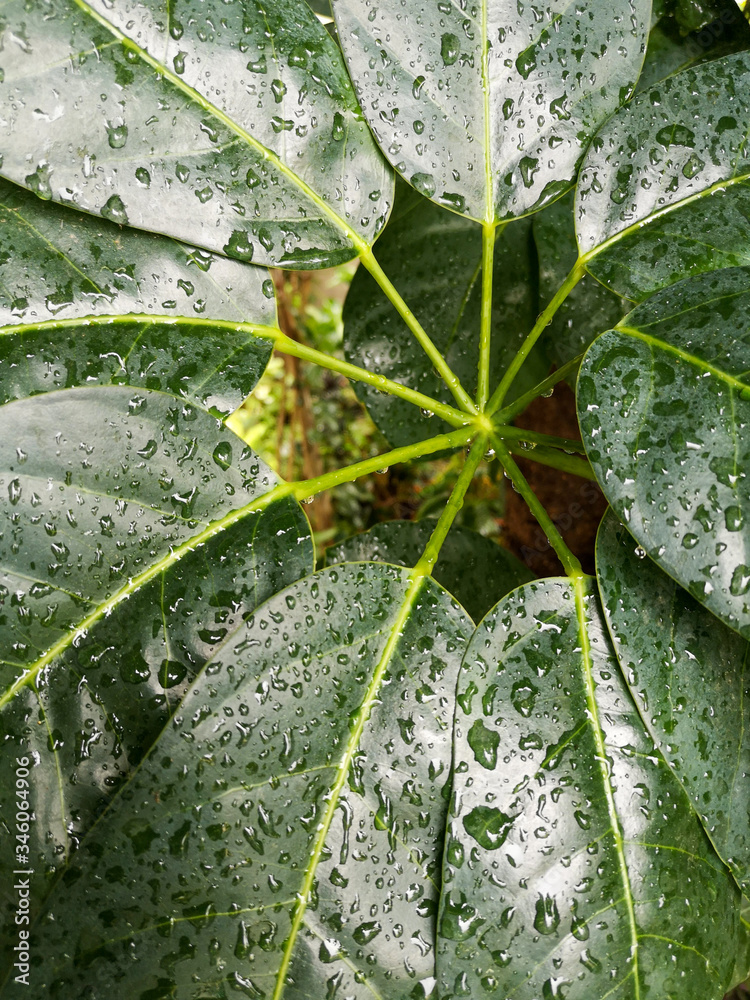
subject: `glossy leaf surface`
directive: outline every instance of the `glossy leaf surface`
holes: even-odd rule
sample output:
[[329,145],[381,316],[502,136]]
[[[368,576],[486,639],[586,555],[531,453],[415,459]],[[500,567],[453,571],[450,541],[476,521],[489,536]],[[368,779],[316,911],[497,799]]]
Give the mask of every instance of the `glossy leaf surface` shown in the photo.
[[596,129],[629,95],[642,63],[651,8],[650,0],[605,4],[591,0],[573,5],[560,1],[541,6],[479,0],[465,4],[406,5],[390,0],[373,7],[367,0],[335,0],[334,9],[340,40],[364,111],[380,145],[398,172],[423,194],[464,215],[487,222],[521,216],[554,199],[569,185],[587,142]]
[[[257,381],[270,351],[251,331],[275,326],[275,307],[267,273],[157,237],[139,234],[41,202],[29,194],[3,184],[0,241],[0,391],[3,434],[0,443],[0,707],[6,748],[35,762],[30,804],[34,813],[28,855],[13,856],[14,838],[3,838],[1,867],[8,872],[25,862],[34,868],[30,910],[35,916],[59,870],[166,723],[192,679],[232,624],[272,593],[310,571],[313,557],[309,527],[299,505],[289,498],[263,500],[277,479],[214,415],[234,408]],[[3,887],[3,964],[14,940],[11,884]],[[2,777],[1,815],[4,826],[12,826],[11,768]]]
[[746,374],[750,367],[750,270],[742,268],[710,274],[659,293],[633,311],[618,329],[608,332],[592,345],[581,367],[578,386],[578,409],[584,444],[600,485],[617,515],[653,559],[712,612],[750,639],[750,569],[748,511],[750,492],[747,471],[750,464],[746,428],[750,418],[750,386]]
[[388,214],[391,190],[390,175],[362,119],[338,48],[307,5],[299,0],[275,0],[262,4],[188,2],[174,9],[157,3],[57,0],[31,7],[17,0],[3,8],[7,35],[20,40],[4,49],[3,175],[40,195],[120,223],[162,233],[244,260],[295,267],[323,267],[355,256],[358,246],[369,246]]
[[454,755],[455,777],[446,848],[438,967],[441,1000],[495,993],[519,1000],[563,995],[569,1000],[601,1000],[605,997],[720,998],[731,978],[739,928],[740,894],[706,838],[681,787],[647,735],[621,677],[598,607],[593,581],[581,580],[578,602],[571,581],[553,580],[529,584],[502,601],[476,631],[459,675]]
[[732,630],[721,624],[650,560],[641,557],[633,538],[609,511],[599,531],[596,553],[597,575],[606,619],[614,641],[614,646],[630,691],[659,749],[681,781],[720,856],[729,864],[745,893],[750,885],[750,835],[747,828],[750,811],[750,645]]
[[[0,666],[2,681],[0,723],[5,740],[6,762],[28,753],[34,762],[28,805],[36,817],[30,826],[29,854],[24,856],[14,838],[4,837],[0,846],[0,867],[7,872],[31,866],[31,913],[34,919],[97,817],[122,786],[167,723],[198,672],[224,640],[262,600],[312,570],[313,554],[309,528],[298,503],[286,498],[244,518],[156,574],[153,579],[81,633],[40,672],[18,684],[12,697],[8,695],[19,670],[12,662]],[[22,620],[33,615],[37,620],[61,602],[55,589],[45,594],[45,585],[31,586],[32,593],[18,589],[2,600],[3,650],[8,655],[7,629],[20,639],[29,633]],[[14,922],[17,899],[8,880],[2,888],[0,983],[16,957],[9,950],[18,940]],[[10,828],[14,827],[11,763],[0,778],[0,817]]]
[[[561,366],[583,353],[597,335],[613,326],[622,318],[627,308],[621,299],[589,275],[584,275],[558,309],[544,335],[548,354]],[[534,217],[533,230],[539,261],[539,288],[540,306],[546,306],[576,263],[578,256],[574,219],[574,198],[571,192]]]
[[[435,580],[448,590],[476,622],[480,621],[501,596],[532,579],[532,573],[510,552],[495,542],[470,529],[454,526],[443,544],[433,575]],[[409,567],[415,567],[436,525],[432,520],[417,521],[393,521],[383,523],[326,550],[327,565],[348,561],[373,560]]]
[[[463,648],[466,620],[438,587],[427,581],[415,594],[405,571],[381,565],[361,564],[324,570],[283,591],[229,633],[150,754],[83,843],[68,877],[53,896],[39,929],[36,978],[49,997],[68,997],[93,983],[106,983],[127,995],[176,994],[323,997],[339,990],[348,997],[428,995],[434,980],[433,940],[441,843],[447,805],[443,792],[450,773],[452,694]],[[83,926],[75,917],[85,909]]]
[[[378,244],[378,260],[471,396],[476,390],[481,300],[481,232],[474,224],[437,206],[399,184],[397,205],[393,218]],[[450,403],[454,399],[397,312],[385,298],[371,275],[361,267],[355,275],[343,310],[346,360],[411,386],[439,400]],[[530,226],[526,221],[507,226],[497,237],[494,259],[495,289],[492,318],[491,385],[496,384],[512,359],[535,318],[536,303],[531,278],[534,259]],[[380,394],[377,390],[361,384],[354,388],[380,429],[395,448],[444,431],[449,426],[437,418],[425,418],[412,404]],[[547,375],[547,363],[537,353],[514,385],[514,397]]]
[[654,291],[689,276],[750,261],[747,218],[750,207],[750,156],[746,140],[750,125],[750,111],[746,100],[750,79],[750,53],[741,53],[699,65],[654,84],[611,118],[599,132],[581,168],[576,197],[576,221],[579,247],[590,272],[621,294],[638,302]]
[[168,239],[123,230],[118,226],[50,205],[12,185],[0,182],[0,401],[5,402],[57,389],[98,384],[126,385],[171,393],[223,415],[235,409],[256,385],[272,352],[270,343],[252,335],[252,328],[277,327],[273,285],[267,272],[187,247]]

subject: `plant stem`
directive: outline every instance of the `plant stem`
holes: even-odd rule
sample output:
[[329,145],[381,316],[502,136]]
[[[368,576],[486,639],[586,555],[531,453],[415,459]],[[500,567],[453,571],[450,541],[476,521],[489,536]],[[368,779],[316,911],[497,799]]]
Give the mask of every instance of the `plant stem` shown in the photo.
[[545,509],[531,489],[527,481],[516,464],[502,440],[493,435],[493,440],[498,458],[514,486],[526,502],[529,508],[539,524],[546,534],[549,541],[569,577],[575,579],[583,575],[580,562],[567,546],[557,528]]
[[351,482],[362,476],[399,463],[408,461],[443,450],[454,449],[466,444],[477,431],[471,425],[446,434],[439,435],[412,445],[401,447],[374,457],[307,480],[284,484],[281,488],[286,495],[290,494],[301,500],[311,497],[318,493],[345,482]]
[[485,411],[489,415],[493,414],[501,407],[508,390],[521,367],[544,330],[550,322],[560,306],[583,276],[585,272],[583,265],[579,259],[553,298],[541,314],[516,355],[491,398]]
[[381,267],[370,250],[362,250],[360,256],[363,266],[367,269],[406,324],[453,395],[461,409],[473,415],[478,412],[476,405],[463,388],[459,380],[450,368],[441,353],[432,341]]
[[519,440],[546,446],[580,454],[585,454],[584,446],[580,441],[549,435],[535,431],[513,426],[501,425],[495,425],[492,432],[504,440],[515,441]]
[[305,360],[354,380],[370,385],[378,390],[401,398],[421,408],[429,410],[454,426],[465,426],[470,418],[467,413],[385,377],[333,357],[295,341],[279,331],[268,332],[264,329],[258,336],[273,340],[275,347],[281,352]]
[[475,440],[445,507],[419,561],[411,572],[414,579],[431,575],[448,532],[461,508],[468,488],[487,447],[487,437],[482,434]]
[[555,371],[541,382],[509,404],[493,414],[498,423],[509,423],[513,417],[525,410],[527,406],[540,396],[549,395],[556,385],[577,369],[582,359],[582,353]]
[[484,222],[482,230],[482,279],[481,316],[478,375],[477,404],[480,411],[484,410],[489,394],[489,379],[491,340],[492,299],[493,287],[493,271],[495,240],[495,224]]
[[549,448],[542,445],[535,446],[532,451],[511,443],[506,442],[507,449],[514,455],[526,458],[539,464],[554,468],[560,471],[567,472],[591,481],[597,480],[589,462],[584,458],[565,454],[553,448]]

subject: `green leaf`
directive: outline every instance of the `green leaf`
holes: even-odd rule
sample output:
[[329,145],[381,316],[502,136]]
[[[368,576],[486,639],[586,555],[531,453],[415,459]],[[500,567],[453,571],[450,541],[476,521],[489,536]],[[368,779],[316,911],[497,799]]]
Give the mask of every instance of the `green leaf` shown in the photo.
[[733,631],[721,624],[640,552],[631,536],[609,511],[600,527],[596,549],[597,576],[606,618],[627,684],[653,739],[680,780],[719,855],[727,863],[745,892],[750,884],[750,834],[748,830],[748,774],[750,770],[750,717],[750,645]]
[[545,7],[484,0],[469,4],[402,5],[398,0],[386,0],[374,7],[366,0],[336,0],[334,11],[341,42],[364,112],[383,151],[399,173],[423,194],[464,215],[486,223],[525,215],[559,196],[569,186],[588,141],[602,122],[630,95],[642,63],[651,10],[650,0],[570,5],[559,0]]
[[[558,309],[544,335],[546,350],[559,366],[571,361],[588,347],[596,335],[616,324],[626,311],[622,300],[589,275],[584,275]],[[534,217],[533,230],[539,261],[539,296],[542,307],[549,303],[578,260],[574,220],[574,195],[569,193]]]
[[483,996],[490,991],[519,1000],[565,996],[567,1000],[602,1000],[605,996],[719,1000],[731,980],[739,936],[740,894],[706,838],[679,783],[652,744],[626,691],[598,607],[592,580],[533,582],[503,600],[475,632],[459,675],[454,754],[456,765],[445,857],[438,966],[441,999]]
[[[474,621],[479,622],[498,599],[516,587],[531,580],[533,576],[530,570],[506,549],[475,531],[454,525],[443,544],[433,577],[463,606]],[[350,538],[326,551],[327,564],[368,560],[380,561],[408,567],[415,566],[423,552],[435,525],[433,520],[418,521],[392,521],[376,525],[368,531]]]
[[670,16],[664,16],[653,26],[649,35],[646,57],[638,82],[636,92],[644,91],[668,76],[697,63],[747,49],[750,44],[750,32],[741,15],[734,0],[720,0],[721,9],[711,29],[694,31],[686,36],[679,31],[674,19]]
[[37,987],[53,998],[74,996],[95,982],[106,982],[124,996],[310,996],[427,996],[434,980],[434,934],[451,744],[452,694],[463,648],[466,619],[430,580],[413,584],[404,570],[371,564],[331,568],[306,578],[270,600],[242,625],[238,621],[152,750],[82,844],[67,875],[53,893],[34,942]]
[[363,123],[339,49],[307,5],[299,0],[269,0],[261,5],[190,0],[173,10],[150,0],[136,9],[104,0],[55,0],[53,11],[14,0],[4,8],[5,34],[19,40],[3,50],[4,102],[13,111],[3,119],[3,175],[40,195],[120,223],[166,234],[246,261],[318,268],[349,259],[370,246],[388,214],[392,188],[388,170]]
[[686,276],[750,262],[747,216],[750,211],[750,159],[746,139],[750,126],[750,111],[745,96],[750,86],[750,53],[740,53],[687,69],[654,85],[613,116],[597,134],[580,171],[576,201],[578,243],[586,268],[597,278],[630,299],[637,300]]
[[[0,413],[4,433],[0,442],[0,708],[6,749],[34,760],[30,805],[34,813],[27,855],[7,836],[0,847],[0,867],[7,872],[29,863],[34,870],[31,901],[34,915],[78,843],[163,728],[188,686],[231,628],[270,595],[312,569],[313,555],[309,526],[298,504],[273,488],[277,478],[215,415],[233,409],[262,373],[270,348],[251,332],[275,328],[275,308],[267,272],[188,248],[162,237],[139,234],[41,202],[29,194],[4,184],[0,190]],[[12,770],[0,775],[0,816],[13,828]],[[12,910],[4,912],[3,961],[7,972],[17,936]]]
[[750,421],[750,384],[745,373],[750,369],[750,270],[743,268],[710,274],[661,292],[634,310],[618,327],[594,342],[582,364],[578,386],[578,412],[586,451],[602,489],[619,518],[652,558],[706,607],[745,637],[750,639],[750,560],[748,556],[750,485],[747,475],[750,457],[745,429]]
[[675,19],[681,30],[685,34],[698,31],[720,18],[727,5],[719,0],[674,0],[674,11]]
[[51,390],[81,386],[117,384],[168,392],[224,416],[236,408],[257,383],[271,354],[272,344],[253,335],[277,326],[273,285],[266,269],[245,266],[160,237],[137,233],[42,202],[13,185],[0,182],[0,401],[4,403]]
[[[397,205],[392,219],[378,245],[378,260],[470,395],[476,390],[481,302],[481,231],[471,222],[442,209],[399,184]],[[442,402],[453,402],[453,396],[366,269],[357,269],[343,311],[346,360],[411,386]],[[494,257],[493,333],[490,365],[491,381],[497,382],[513,358],[536,315],[534,290],[530,280],[535,264],[529,222],[521,222],[502,229],[497,238]],[[385,436],[394,448],[416,442],[431,434],[441,433],[448,425],[442,420],[425,418],[412,404],[381,394],[377,390],[359,383],[354,389]],[[514,385],[513,398],[543,379],[549,367],[538,351]]]

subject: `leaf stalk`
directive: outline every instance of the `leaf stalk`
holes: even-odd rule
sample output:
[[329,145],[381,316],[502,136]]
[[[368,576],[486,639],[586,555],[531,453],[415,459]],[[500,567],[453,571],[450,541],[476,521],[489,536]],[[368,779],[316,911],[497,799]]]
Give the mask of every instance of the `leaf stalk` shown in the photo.
[[563,566],[567,575],[573,580],[584,577],[581,564],[565,543],[559,531],[549,515],[530,487],[504,443],[497,435],[492,435],[497,456],[513,485],[523,498],[542,529]]
[[541,314],[505,373],[501,381],[492,396],[485,410],[487,414],[492,415],[501,407],[506,395],[518,372],[539,338],[551,321],[559,308],[573,289],[585,274],[584,266],[579,259],[553,298]]
[[478,413],[477,407],[447,363],[445,359],[412,312],[400,294],[385,273],[370,250],[361,250],[360,257],[363,265],[373,277],[425,352],[440,376],[453,395],[460,408],[471,415]]

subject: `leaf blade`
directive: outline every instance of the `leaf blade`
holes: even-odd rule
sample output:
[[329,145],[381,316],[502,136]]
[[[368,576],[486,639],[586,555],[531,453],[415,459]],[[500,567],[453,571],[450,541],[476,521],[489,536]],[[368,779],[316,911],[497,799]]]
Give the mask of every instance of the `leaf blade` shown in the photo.
[[748,306],[746,269],[730,269],[667,288],[636,308],[619,327],[599,338],[589,350],[579,376],[579,415],[585,446],[602,489],[616,513],[655,561],[707,608],[747,638],[748,627],[747,592],[750,580],[744,568],[746,484],[742,428],[747,419],[747,343],[743,325]]
[[[414,12],[390,2],[371,11],[362,0],[337,0],[334,10],[339,36],[364,112],[382,149],[398,172],[420,192],[448,208],[477,221],[492,223],[524,215],[559,197],[573,177],[586,140],[627,95],[634,84],[642,61],[650,13],[650,2],[606,10],[595,3],[575,10],[562,1],[541,12],[508,3],[481,2],[466,8],[445,3]],[[575,80],[566,65],[573,56],[582,72]],[[586,83],[589,72],[597,79],[595,88]],[[555,55],[547,52],[554,37]]]
[[[723,941],[738,939],[739,895],[695,820],[686,824],[677,802],[688,803],[665,763],[655,754],[622,684],[590,582],[582,580],[576,597],[573,581],[551,580],[524,587],[503,601],[475,633],[459,679],[456,741],[456,772],[441,912],[443,940],[438,970],[445,998],[476,994],[490,983],[522,1000],[567,988],[570,999],[607,996],[615,988],[625,997],[637,997],[648,987],[663,996],[682,989],[680,974],[670,970],[669,950],[680,941],[682,969],[689,965],[696,995],[720,995],[732,973],[733,955],[712,971],[704,956],[709,945],[707,926],[719,914],[713,909],[719,892]],[[656,844],[665,854],[685,852],[700,919],[686,918],[671,888],[678,875],[669,862],[653,860]],[[633,784],[659,796],[663,809],[632,805]],[[638,878],[648,855],[648,879]],[[480,891],[468,891],[481,876]],[[668,909],[653,906],[658,895]]]
[[[450,768],[450,692],[458,665],[465,621],[434,585],[419,583],[425,605],[404,616],[405,598],[416,589],[404,571],[384,566],[358,566],[321,571],[278,594],[234,633],[240,652],[219,651],[208,675],[194,685],[177,719],[106,815],[117,842],[100,843],[108,835],[102,823],[76,857],[80,873],[53,902],[40,939],[44,965],[38,972],[45,985],[62,991],[90,981],[99,969],[119,983],[178,988],[196,974],[214,990],[224,983],[281,995],[283,974],[291,977],[284,995],[322,994],[344,981],[352,996],[387,995],[389,980],[414,984],[404,968],[402,950],[394,944],[404,935],[412,973],[429,980],[433,966],[430,946],[437,894],[428,882],[437,872],[445,802],[440,793]],[[157,932],[165,910],[164,896],[148,890],[116,916],[106,904],[114,885],[95,887],[86,877],[117,862],[120,880],[147,885],[156,855],[166,859],[165,892],[179,913],[173,932],[190,937],[181,948]],[[68,961],[57,945],[41,943],[66,923],[65,912],[75,912],[77,893],[100,893],[102,918],[81,929]],[[382,654],[395,641],[395,655],[356,760],[351,755],[359,737],[350,730],[350,716],[364,709]],[[339,921],[365,884],[362,869],[380,874],[387,855],[386,870],[406,869],[396,883],[374,888],[386,907]],[[265,704],[287,704],[287,724],[271,735],[249,704],[257,694]],[[187,758],[197,783],[165,776],[163,760],[183,760],[186,733],[202,751]],[[201,840],[227,870],[223,878],[210,865],[196,871],[183,839]],[[312,882],[305,858],[316,865],[317,886],[311,906],[299,907],[298,937],[286,946],[303,882]],[[355,764],[338,806],[329,799],[337,771],[348,756]],[[425,622],[437,614],[445,631],[434,639],[432,660],[425,657],[422,641]],[[226,942],[224,970],[214,973],[204,947],[212,938]],[[196,819],[193,803],[211,790],[223,807]],[[315,853],[324,814],[335,814],[325,857]],[[383,614],[375,622],[355,610],[369,596],[376,605],[389,598]],[[392,737],[400,767],[383,767],[383,732]],[[308,614],[317,619],[295,651],[286,648]],[[118,942],[122,930],[136,952],[137,974]],[[297,713],[301,695],[315,704],[317,714]],[[372,842],[376,856],[368,863],[356,845]],[[230,872],[240,874],[244,905],[231,906],[240,892]],[[190,873],[191,884],[180,890],[178,872]],[[322,676],[338,678],[339,684],[316,685]],[[417,696],[417,678],[433,692]],[[279,957],[286,947],[292,960],[285,967]],[[306,662],[307,648],[323,655]],[[312,679],[299,673],[304,659]],[[265,643],[269,627],[276,632],[270,645]],[[356,677],[351,661],[364,665]],[[335,603],[322,613],[335,591]]]
[[[576,206],[578,245],[588,271],[611,288],[636,301],[684,277],[747,262],[746,229],[747,184],[750,167],[744,141],[750,122],[739,95],[750,72],[750,59],[746,51],[689,68],[655,84],[614,115],[599,132],[581,168],[577,187]],[[643,141],[632,146],[636,133]]]
[[[648,559],[639,559],[633,539],[610,511],[602,522],[597,540],[597,574],[604,610],[619,662],[632,696],[659,749],[680,780],[718,853],[726,862],[745,891],[748,884],[749,853],[745,825],[735,818],[746,810],[745,774],[750,760],[746,731],[748,674],[750,654],[748,643],[713,617]],[[714,725],[712,713],[719,714],[723,725]],[[706,770],[706,761],[710,761],[711,777]],[[668,643],[663,641],[668,624]]]
[[[390,207],[390,182],[383,163],[363,125],[337,47],[306,5],[289,0],[245,10],[238,5],[208,11],[201,5],[181,9],[181,20],[155,5],[140,8],[140,17],[96,1],[57,2],[55,20],[11,6],[8,25],[25,39],[25,46],[14,47],[6,66],[6,82],[18,102],[3,167],[4,176],[40,194],[121,223],[168,234],[245,261],[312,267],[327,266],[350,258],[373,241]],[[34,114],[35,72],[43,76],[43,94],[57,93],[55,104]],[[89,121],[72,113],[92,92],[104,94]],[[43,52],[46,61],[29,75],[28,54]],[[160,216],[154,215],[152,185],[160,190]],[[263,113],[254,113],[248,93],[255,97]],[[266,37],[269,23],[275,34],[275,48]],[[297,158],[301,147],[307,150],[304,163]],[[70,145],[71,129],[79,142]]]

